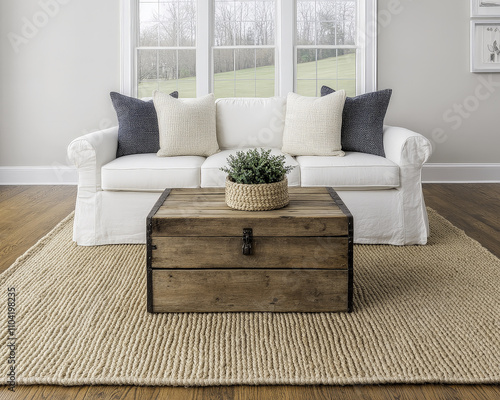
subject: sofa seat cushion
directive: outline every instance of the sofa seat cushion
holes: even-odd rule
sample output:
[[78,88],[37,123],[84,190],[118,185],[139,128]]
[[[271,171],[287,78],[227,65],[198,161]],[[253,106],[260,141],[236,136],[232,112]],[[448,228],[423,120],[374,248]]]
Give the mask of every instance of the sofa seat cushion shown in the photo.
[[[245,149],[239,149],[235,150],[224,150],[207,158],[201,168],[201,187],[224,187],[227,174],[219,169],[227,164],[226,158],[231,154],[234,155],[239,151],[245,151]],[[289,186],[300,186],[300,170],[297,161],[289,155],[283,153],[278,149],[271,149],[271,155],[286,155],[285,165],[296,166],[287,176],[288,178]]]
[[301,182],[302,186],[329,186],[340,189],[353,189],[372,190],[397,188],[400,184],[399,171],[398,165],[387,159],[376,155],[354,152],[346,152],[345,157],[325,156],[300,156],[296,158],[301,170]]
[[125,191],[156,191],[160,192],[167,188],[194,187],[199,187],[200,183],[200,168],[205,160],[205,157],[193,156],[159,157],[154,153],[145,153],[126,156],[118,158],[103,166],[101,171],[102,185],[102,190]]

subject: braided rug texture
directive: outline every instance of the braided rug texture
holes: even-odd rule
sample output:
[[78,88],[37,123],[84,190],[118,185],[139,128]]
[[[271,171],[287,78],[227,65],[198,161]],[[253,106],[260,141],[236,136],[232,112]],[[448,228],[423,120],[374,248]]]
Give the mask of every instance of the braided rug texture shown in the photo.
[[446,383],[500,383],[500,260],[433,211],[429,210],[432,234],[428,245],[403,247],[366,245],[355,246],[354,313],[271,313],[147,314],[146,307],[145,245],[121,245],[90,247],[77,247],[71,242],[72,215],[67,218],[0,276],[1,296],[0,328],[2,341],[0,370],[3,377],[7,375],[7,287],[16,288],[17,368],[17,384],[51,384],[72,385],[97,384],[174,385],[288,384],[360,384],[437,382]]

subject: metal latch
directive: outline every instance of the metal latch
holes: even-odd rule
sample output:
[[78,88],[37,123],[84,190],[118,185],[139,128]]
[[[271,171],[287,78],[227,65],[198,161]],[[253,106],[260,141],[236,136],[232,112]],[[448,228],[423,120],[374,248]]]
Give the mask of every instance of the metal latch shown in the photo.
[[251,228],[246,228],[244,229],[243,230],[243,240],[242,251],[243,255],[251,255],[252,249],[253,232]]

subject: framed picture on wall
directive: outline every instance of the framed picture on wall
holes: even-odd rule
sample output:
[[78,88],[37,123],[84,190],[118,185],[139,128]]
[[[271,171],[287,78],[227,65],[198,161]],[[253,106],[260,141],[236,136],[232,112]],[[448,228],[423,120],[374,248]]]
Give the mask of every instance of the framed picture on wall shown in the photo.
[[471,37],[470,41],[471,49],[471,72],[500,72],[500,20],[471,20]]
[[500,0],[471,0],[471,17],[500,17]]

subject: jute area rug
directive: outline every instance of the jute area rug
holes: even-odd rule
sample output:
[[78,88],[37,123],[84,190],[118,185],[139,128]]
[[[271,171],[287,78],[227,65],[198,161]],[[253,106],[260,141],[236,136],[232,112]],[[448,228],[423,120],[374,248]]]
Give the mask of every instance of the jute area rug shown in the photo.
[[355,245],[354,313],[266,313],[152,314],[146,313],[145,245],[121,245],[94,247],[78,247],[71,242],[72,216],[67,218],[0,276],[3,309],[0,313],[1,345],[1,374],[5,377],[8,371],[7,288],[15,288],[16,366],[16,384],[51,384],[72,385],[97,384],[174,385],[292,384],[361,384],[438,382],[445,383],[500,383],[500,260],[433,211],[429,209],[432,234],[428,245],[404,247]]

